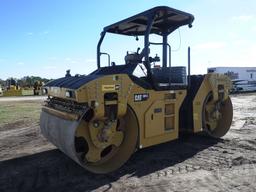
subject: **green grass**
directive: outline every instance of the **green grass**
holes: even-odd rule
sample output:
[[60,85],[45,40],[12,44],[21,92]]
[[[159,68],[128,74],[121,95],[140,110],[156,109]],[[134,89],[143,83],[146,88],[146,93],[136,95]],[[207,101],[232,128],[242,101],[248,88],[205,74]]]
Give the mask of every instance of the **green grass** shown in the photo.
[[30,121],[39,121],[39,119],[41,108],[41,102],[37,101],[38,102],[32,101],[24,101],[22,102],[1,102],[0,105],[0,126],[10,123],[14,123],[18,121],[25,121],[23,122]]

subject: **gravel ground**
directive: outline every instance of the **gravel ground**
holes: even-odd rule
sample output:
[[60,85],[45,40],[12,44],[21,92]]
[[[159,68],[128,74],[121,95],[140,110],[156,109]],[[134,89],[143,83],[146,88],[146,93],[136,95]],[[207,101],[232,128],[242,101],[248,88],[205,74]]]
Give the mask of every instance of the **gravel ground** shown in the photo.
[[[135,153],[129,161],[120,169],[114,173],[103,175],[96,175],[88,172],[80,167],[43,138],[39,131],[39,121],[37,117],[33,120],[29,118],[9,123],[0,124],[0,191],[74,191],[196,191],[256,191],[256,92],[251,94],[233,95],[232,99],[234,110],[234,116],[231,129],[225,137],[217,140],[198,135],[187,135],[178,140],[141,150]],[[27,105],[40,107],[42,100],[27,101]],[[11,101],[0,101],[0,108],[5,105],[9,106]],[[39,113],[37,109],[35,113]]]

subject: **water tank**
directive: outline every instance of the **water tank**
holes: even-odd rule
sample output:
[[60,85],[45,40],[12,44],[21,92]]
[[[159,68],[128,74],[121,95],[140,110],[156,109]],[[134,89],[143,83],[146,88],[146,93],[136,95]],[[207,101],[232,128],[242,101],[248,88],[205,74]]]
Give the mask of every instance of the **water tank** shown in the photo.
[[183,85],[187,84],[187,78],[186,71],[186,67],[182,66],[178,66],[176,67],[157,68],[153,68],[152,71],[153,75],[157,82],[162,83],[169,83],[174,84],[172,85],[179,84]]

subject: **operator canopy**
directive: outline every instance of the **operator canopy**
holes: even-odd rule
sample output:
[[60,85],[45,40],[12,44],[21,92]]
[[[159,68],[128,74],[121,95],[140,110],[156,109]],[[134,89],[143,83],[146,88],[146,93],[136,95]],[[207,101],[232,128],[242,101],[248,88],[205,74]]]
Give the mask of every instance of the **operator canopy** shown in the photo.
[[185,25],[189,25],[189,27],[192,27],[192,23],[194,20],[194,16],[191,14],[174,9],[169,7],[163,6],[159,6],[146,11],[116,23],[111,25],[104,28],[104,31],[107,32],[132,36],[137,36],[144,35],[146,32],[148,24],[152,19],[153,21],[152,28],[150,32],[152,35],[152,33],[160,35],[168,35],[181,26]]

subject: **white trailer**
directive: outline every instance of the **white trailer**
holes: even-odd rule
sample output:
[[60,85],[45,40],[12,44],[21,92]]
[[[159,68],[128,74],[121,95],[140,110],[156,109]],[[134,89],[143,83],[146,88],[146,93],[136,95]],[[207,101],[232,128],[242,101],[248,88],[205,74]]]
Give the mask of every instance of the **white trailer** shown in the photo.
[[235,92],[255,91],[256,91],[256,67],[214,67],[212,68],[208,68],[208,73],[220,73],[229,76],[233,83],[233,87],[232,91]]

